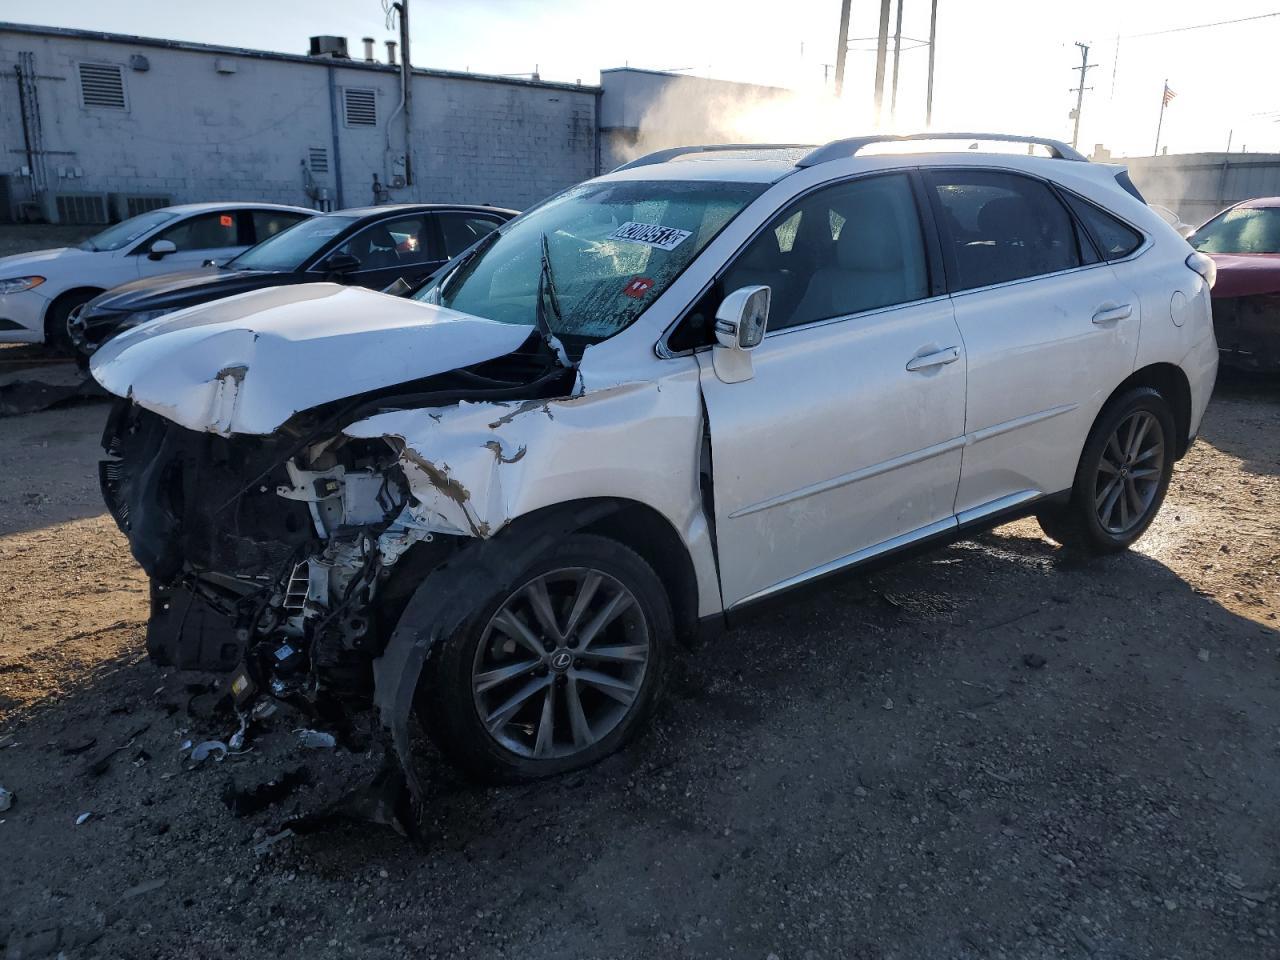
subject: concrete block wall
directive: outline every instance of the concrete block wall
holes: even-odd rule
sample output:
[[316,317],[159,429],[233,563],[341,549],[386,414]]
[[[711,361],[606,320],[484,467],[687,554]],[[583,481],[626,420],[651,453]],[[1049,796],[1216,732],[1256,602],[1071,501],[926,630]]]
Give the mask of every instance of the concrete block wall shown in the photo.
[[[55,193],[164,194],[176,203],[225,199],[254,199],[310,206],[303,165],[313,147],[326,151],[329,171],[310,174],[315,184],[348,207],[373,203],[373,174],[385,185],[402,169],[403,121],[392,116],[400,99],[399,71],[386,66],[0,23],[0,174],[11,174],[15,195],[22,200],[27,181],[19,173],[26,161],[15,69],[21,51],[33,52],[48,174]],[[597,172],[597,89],[418,70],[413,78],[414,184],[390,191],[392,201],[484,202],[521,209]],[[87,108],[81,104],[78,64],[85,61],[122,66],[128,109]],[[347,126],[341,107],[344,87],[374,89],[377,125]],[[135,54],[145,57],[150,69],[138,72],[129,65]],[[337,96],[336,124],[330,110],[331,73]],[[335,131],[341,160],[342,183],[336,182]]]

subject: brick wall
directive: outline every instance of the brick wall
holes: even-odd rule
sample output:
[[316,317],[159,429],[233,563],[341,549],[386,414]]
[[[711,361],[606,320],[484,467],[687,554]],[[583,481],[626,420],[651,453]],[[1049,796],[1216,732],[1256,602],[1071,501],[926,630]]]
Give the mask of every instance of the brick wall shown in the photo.
[[[19,170],[26,160],[14,69],[21,51],[34,53],[47,170],[55,193],[165,194],[175,203],[227,199],[255,199],[311,206],[304,165],[313,147],[324,151],[329,172],[310,174],[337,204],[338,185],[332,145],[336,126],[342,171],[341,196],[345,206],[371,204],[374,173],[385,184],[402,171],[403,123],[392,116],[400,100],[398,71],[350,61],[324,61],[65,31],[42,32],[0,25],[0,175],[10,174],[16,199],[23,199],[28,181]],[[413,77],[414,185],[391,191],[391,200],[482,202],[522,208],[596,173],[596,88],[520,82],[427,72]],[[77,64],[84,61],[122,66],[127,105],[125,110],[83,106]],[[345,87],[373,89],[378,123],[373,127],[347,126],[342,111]],[[330,76],[337,92],[337,123],[331,123]],[[145,58],[148,69],[140,71],[130,65],[136,55]]]

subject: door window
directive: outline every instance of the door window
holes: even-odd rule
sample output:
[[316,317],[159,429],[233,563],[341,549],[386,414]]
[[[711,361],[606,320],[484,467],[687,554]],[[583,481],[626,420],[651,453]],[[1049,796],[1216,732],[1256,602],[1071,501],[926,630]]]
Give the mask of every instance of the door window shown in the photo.
[[254,234],[254,242],[261,242],[271,237],[306,218],[303,214],[281,211],[256,209],[251,211]]
[[443,237],[445,257],[452,258],[465,250],[475,242],[501,225],[501,221],[488,217],[461,212],[441,212],[436,215]]
[[848,182],[816,191],[788,207],[748,245],[722,278],[720,297],[744,286],[762,284],[772,288],[768,329],[780,329],[921,299],[928,296],[928,270],[918,214],[908,177],[899,173]]
[[178,252],[246,246],[252,241],[249,237],[241,238],[242,232],[235,210],[227,210],[202,214],[191,217],[160,233],[152,240],[168,240],[174,244]]
[[1064,270],[1082,265],[1076,235],[1070,214],[1046,184],[1028,177],[988,171],[949,171],[927,174],[936,199],[939,227],[956,275],[952,279],[952,291],[976,288]]
[[360,263],[360,270],[391,269],[430,262],[432,258],[431,251],[429,217],[426,213],[382,221],[364,228],[332,253],[353,255]]

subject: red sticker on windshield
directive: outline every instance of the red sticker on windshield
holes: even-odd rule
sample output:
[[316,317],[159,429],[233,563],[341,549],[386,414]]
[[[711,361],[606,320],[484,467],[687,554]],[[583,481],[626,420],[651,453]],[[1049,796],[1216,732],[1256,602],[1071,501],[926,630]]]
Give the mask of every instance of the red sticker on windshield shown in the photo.
[[642,299],[654,285],[654,280],[644,277],[633,277],[624,288],[623,294],[634,299]]

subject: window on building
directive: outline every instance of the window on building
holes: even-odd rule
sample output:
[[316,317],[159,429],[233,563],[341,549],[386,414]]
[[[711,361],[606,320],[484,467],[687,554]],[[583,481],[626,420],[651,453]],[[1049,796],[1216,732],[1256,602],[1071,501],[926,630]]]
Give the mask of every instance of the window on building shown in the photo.
[[461,212],[442,212],[437,215],[443,237],[445,256],[452,258],[468,248],[475,242],[501,225],[501,221],[494,218]]
[[1120,220],[1091,203],[1070,193],[1065,193],[1067,201],[1097,246],[1103,259],[1108,261],[1122,258],[1134,252],[1143,242],[1143,235]]
[[373,126],[377,124],[376,91],[371,88],[344,88],[344,115],[346,126]]
[[939,226],[957,275],[952,280],[953,290],[971,289],[1064,270],[1082,264],[1072,217],[1046,184],[1028,177],[996,172],[967,170],[931,172],[926,176],[937,199]]
[[82,105],[87,108],[98,108],[122,110],[128,109],[122,67],[113,64],[81,62],[77,65],[79,78]]

